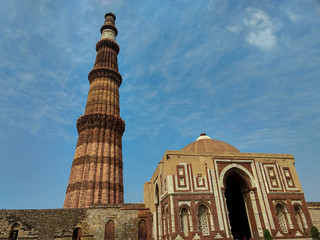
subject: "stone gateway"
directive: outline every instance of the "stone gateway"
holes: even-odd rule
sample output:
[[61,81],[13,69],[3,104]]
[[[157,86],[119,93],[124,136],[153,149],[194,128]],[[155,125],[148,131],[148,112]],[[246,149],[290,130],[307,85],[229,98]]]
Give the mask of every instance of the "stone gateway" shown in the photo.
[[150,181],[144,184],[144,202],[151,212],[153,217],[153,236],[158,239],[263,239],[263,230],[267,228],[275,239],[305,239],[309,237],[312,221],[308,209],[294,165],[295,161],[291,154],[277,154],[243,153],[231,145],[211,138],[204,133],[196,140],[179,151],[166,151]]

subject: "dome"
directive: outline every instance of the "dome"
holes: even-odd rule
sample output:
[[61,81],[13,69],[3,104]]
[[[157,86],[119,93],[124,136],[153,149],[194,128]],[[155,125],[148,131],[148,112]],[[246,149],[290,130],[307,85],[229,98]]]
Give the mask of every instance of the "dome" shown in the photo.
[[227,143],[220,141],[212,139],[204,133],[202,133],[195,141],[189,144],[182,149],[181,148],[182,151],[197,152],[235,152],[239,153],[240,151],[231,145]]

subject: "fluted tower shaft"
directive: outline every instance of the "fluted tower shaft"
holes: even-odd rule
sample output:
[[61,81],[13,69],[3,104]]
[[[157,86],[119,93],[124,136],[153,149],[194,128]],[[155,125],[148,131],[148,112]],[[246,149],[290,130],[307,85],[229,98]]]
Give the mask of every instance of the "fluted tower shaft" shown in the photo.
[[79,118],[77,122],[77,128],[79,136],[72,166],[64,204],[64,208],[88,208],[91,204],[112,203],[123,203],[123,172],[122,149],[122,137],[125,127],[125,122],[120,118],[119,95],[119,88],[122,82],[122,78],[118,71],[117,56],[119,52],[119,47],[116,42],[117,30],[115,26],[115,15],[108,12],[105,16],[105,22],[101,29],[101,39],[97,42],[96,47],[97,54],[94,66],[88,76],[90,86],[84,115]]

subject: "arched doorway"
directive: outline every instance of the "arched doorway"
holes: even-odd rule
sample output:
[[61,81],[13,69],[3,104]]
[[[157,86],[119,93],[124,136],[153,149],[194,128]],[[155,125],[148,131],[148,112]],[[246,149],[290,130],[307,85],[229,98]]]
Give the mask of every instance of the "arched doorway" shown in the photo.
[[115,225],[113,221],[111,220],[110,220],[106,223],[105,228],[105,235],[104,240],[114,240],[115,236]]
[[225,195],[229,216],[229,222],[231,227],[231,231],[234,239],[251,239],[251,233],[245,201],[244,192],[248,191],[249,187],[248,183],[245,180],[243,176],[237,171],[231,169],[226,173],[224,181],[225,185]]
[[138,228],[138,240],[147,240],[147,225],[146,221],[142,219],[142,220],[139,221]]

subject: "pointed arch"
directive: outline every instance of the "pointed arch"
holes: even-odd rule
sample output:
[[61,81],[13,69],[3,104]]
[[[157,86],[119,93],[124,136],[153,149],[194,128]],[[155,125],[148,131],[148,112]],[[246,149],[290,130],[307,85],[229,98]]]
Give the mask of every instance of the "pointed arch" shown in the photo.
[[138,240],[147,240],[147,222],[143,219],[139,221],[138,226]]
[[180,230],[184,235],[185,236],[187,237],[189,235],[190,227],[189,221],[190,213],[189,209],[185,208],[187,207],[182,207],[180,210],[180,215],[179,213],[180,219]]
[[288,233],[288,230],[286,218],[286,208],[283,204],[279,203],[276,206],[276,215],[277,219],[281,232],[286,233]]
[[[239,236],[246,239],[252,237],[252,231],[250,227],[250,214],[255,213],[253,212],[258,210],[252,206],[255,202],[254,192],[250,190],[251,188],[251,181],[249,176],[241,169],[233,167],[227,170],[224,175],[223,182],[225,188],[224,190],[225,202],[227,210],[228,220],[230,230],[233,237]],[[256,221],[258,226],[257,218],[251,220]]]
[[301,233],[305,232],[305,226],[307,225],[306,222],[305,218],[304,213],[300,205],[296,204],[293,206],[294,208],[295,217],[297,221],[298,227]]
[[105,235],[104,240],[114,240],[115,238],[115,225],[113,221],[111,220],[110,220],[106,223],[105,228]]
[[247,190],[251,188],[255,187],[255,183],[254,178],[250,172],[247,169],[240,165],[233,163],[235,164],[231,164],[223,169],[220,175],[220,180],[224,187],[226,187],[226,181],[228,177],[228,176],[233,175],[236,177],[240,184],[241,190]]
[[18,238],[20,227],[21,226],[17,223],[15,223],[11,228],[9,236],[9,240],[17,240]]
[[159,198],[160,195],[159,194],[159,187],[157,183],[155,185],[155,205],[159,205],[160,200],[159,202],[160,199]]
[[208,207],[204,204],[200,204],[198,208],[198,219],[199,231],[200,231],[202,235],[208,235],[210,234],[209,221],[209,211]]

